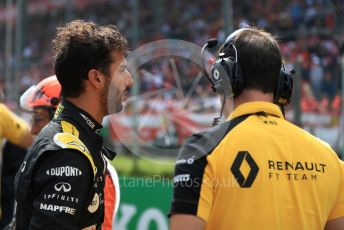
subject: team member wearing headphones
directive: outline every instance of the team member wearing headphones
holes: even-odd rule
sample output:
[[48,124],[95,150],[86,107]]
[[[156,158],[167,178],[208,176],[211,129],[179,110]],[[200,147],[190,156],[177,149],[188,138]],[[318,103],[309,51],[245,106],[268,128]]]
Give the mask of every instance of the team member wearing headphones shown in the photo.
[[[285,120],[282,109],[290,100],[292,92],[292,80],[291,73],[285,71],[277,41],[268,33],[253,27],[236,31],[228,37],[225,43],[219,50],[217,59],[212,69],[210,80],[215,91],[222,96],[224,114],[228,117],[226,121],[201,133],[193,135],[184,145],[179,154],[175,170],[173,199],[170,212],[171,218],[171,229],[266,229],[270,230],[281,229],[344,229],[344,164],[327,144]],[[233,100],[234,111],[230,112],[231,104],[229,100]]]

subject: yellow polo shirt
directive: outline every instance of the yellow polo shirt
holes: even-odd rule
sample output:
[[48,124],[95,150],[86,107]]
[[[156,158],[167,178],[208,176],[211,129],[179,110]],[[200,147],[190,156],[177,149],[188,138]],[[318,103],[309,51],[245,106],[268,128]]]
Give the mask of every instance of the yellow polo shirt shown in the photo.
[[344,215],[344,164],[327,144],[284,119],[279,107],[273,104],[264,102],[253,102],[239,105],[225,122],[202,133],[192,136],[184,145],[178,157],[174,180],[174,195],[170,214],[182,213],[196,215],[206,221],[206,229],[265,229],[269,230],[282,229],[323,229],[327,221]]

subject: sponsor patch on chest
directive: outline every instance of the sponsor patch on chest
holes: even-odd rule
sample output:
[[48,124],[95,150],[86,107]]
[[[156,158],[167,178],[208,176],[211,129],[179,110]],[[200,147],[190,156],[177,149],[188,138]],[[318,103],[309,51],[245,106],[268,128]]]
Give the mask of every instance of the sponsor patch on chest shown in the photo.
[[47,170],[46,173],[47,175],[52,176],[64,176],[69,177],[78,176],[82,175],[82,171],[79,169],[75,167],[71,166],[63,166],[59,167],[55,167]]

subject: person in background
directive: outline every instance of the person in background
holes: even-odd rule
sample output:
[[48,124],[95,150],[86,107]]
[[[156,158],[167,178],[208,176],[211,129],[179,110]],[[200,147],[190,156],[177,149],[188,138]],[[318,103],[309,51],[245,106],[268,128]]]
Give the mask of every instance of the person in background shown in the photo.
[[1,103],[0,104],[0,143],[2,143],[3,139],[6,139],[10,141],[10,142],[19,146],[25,148],[29,147],[32,143],[33,142],[33,138],[31,134],[30,135],[30,130],[29,126],[24,120],[20,118],[11,111],[9,110],[5,104]]
[[[50,122],[61,99],[61,87],[56,78],[56,76],[52,76],[44,79],[36,85],[32,86],[23,93],[20,98],[19,106],[22,111],[32,114],[31,121],[31,135],[36,136],[44,126]],[[8,225],[9,229],[13,227],[13,223],[9,224],[15,215],[14,210],[15,203],[14,190],[14,177],[24,159],[25,154],[19,154],[27,151],[19,147],[8,142],[4,149],[4,162],[6,159],[8,163],[4,166],[3,175],[6,179],[2,183],[6,183],[6,192],[2,195],[2,199],[5,203],[7,208],[6,213],[6,218],[1,224],[2,228]],[[21,156],[15,161],[12,160],[16,155]],[[11,156],[12,162],[8,160]]]
[[24,159],[27,152],[27,149],[11,143],[10,141],[6,141],[3,148],[2,153],[2,160],[1,185],[1,203],[2,215],[0,219],[0,229],[4,229],[11,221],[14,213],[15,207],[14,184],[14,180],[15,176],[21,165]]
[[58,106],[52,121],[41,130],[16,176],[15,188],[17,204],[16,223],[16,229],[100,229],[104,220],[104,192],[106,165],[105,155],[112,159],[116,155],[104,146],[102,138],[99,134],[103,117],[121,111],[129,90],[133,84],[133,79],[128,71],[125,56],[127,49],[127,41],[115,26],[101,26],[95,23],[81,20],[75,20],[58,28],[56,37],[53,41],[53,48],[55,55],[54,67],[56,76],[61,86],[62,100]]
[[292,72],[287,72],[282,65],[282,59],[278,43],[272,35],[262,30],[254,28],[245,28],[233,32],[219,49],[217,59],[213,66],[210,80],[215,92],[221,96],[226,121],[201,133],[196,134],[186,141],[179,154],[176,165],[174,181],[174,193],[170,213],[171,230],[222,229],[263,229],[268,230],[283,229],[344,230],[344,164],[329,145],[284,119],[283,107],[289,103],[292,95]]
[[31,121],[31,134],[37,136],[41,129],[51,121],[54,115],[58,105],[61,100],[61,86],[57,80],[56,76],[51,76],[44,79],[37,84],[32,86],[23,93],[20,98],[20,102],[19,107],[25,112],[32,114]]
[[[32,86],[26,91],[23,94],[20,99],[20,108],[26,112],[32,113],[32,123],[31,130],[33,135],[38,135],[42,128],[49,123],[52,119],[58,105],[61,100],[61,87],[55,75],[44,79],[36,85]],[[117,209],[118,209],[120,198],[120,194],[118,176],[116,170],[107,157],[107,170],[105,176],[104,200],[105,204],[105,211],[104,222],[101,229],[112,229],[113,223]]]
[[[0,217],[1,221],[0,225],[4,226],[7,224],[11,214],[10,212],[11,208],[10,200],[5,199],[6,194],[11,190],[11,188],[6,186],[11,184],[11,175],[7,173],[9,169],[9,165],[13,163],[12,162],[5,165],[4,164],[2,159],[6,160],[10,157],[13,160],[12,156],[8,156],[13,151],[9,151],[9,149],[12,149],[11,146],[15,145],[19,148],[27,148],[32,144],[33,138],[30,133],[30,129],[28,124],[24,120],[20,118],[11,111],[7,107],[4,103],[0,102],[0,156],[0,165],[1,179],[4,175],[5,180],[1,182],[1,192],[5,191],[4,192],[5,194],[1,194],[1,204],[5,203],[6,206],[4,211],[7,213],[2,213],[2,207],[0,207]],[[6,149],[3,149],[2,142],[6,139],[8,144],[5,145]],[[6,154],[5,156],[1,155],[3,150]],[[19,154],[23,153],[25,155],[21,150]],[[19,161],[21,159],[14,159]],[[1,89],[1,94],[3,94]],[[7,168],[2,168],[4,166]],[[2,187],[4,185],[6,187]]]

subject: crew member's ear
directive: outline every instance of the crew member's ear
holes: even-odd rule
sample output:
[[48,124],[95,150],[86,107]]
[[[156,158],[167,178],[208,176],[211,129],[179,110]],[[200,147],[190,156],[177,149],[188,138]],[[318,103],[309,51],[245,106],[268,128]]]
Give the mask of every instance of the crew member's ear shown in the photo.
[[89,82],[93,87],[98,88],[102,88],[104,84],[105,80],[104,82],[104,77],[101,73],[101,72],[95,69],[90,69],[92,70],[89,70],[88,74],[88,78],[87,78]]

